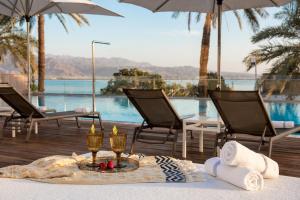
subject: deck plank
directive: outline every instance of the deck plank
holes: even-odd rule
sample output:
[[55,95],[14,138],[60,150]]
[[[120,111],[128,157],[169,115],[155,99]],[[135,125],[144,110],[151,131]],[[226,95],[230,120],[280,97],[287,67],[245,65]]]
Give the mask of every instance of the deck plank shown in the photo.
[[[5,131],[3,139],[0,140],[0,167],[17,164],[27,164],[35,160],[46,156],[55,155],[69,155],[73,152],[79,154],[87,152],[85,139],[90,123],[86,122],[82,123],[82,128],[78,129],[76,126],[74,121],[64,121],[61,128],[58,128],[54,122],[49,122],[41,124],[39,128],[40,133],[38,135],[32,134],[30,142],[26,143],[25,140],[25,134],[18,134],[16,138],[11,138],[10,131]],[[287,137],[275,143],[274,142],[272,158],[278,162],[280,167],[280,174],[284,175],[300,177],[300,138],[295,138]],[[198,138],[196,133],[194,139],[188,138],[187,143],[187,159],[197,163],[202,163],[207,159],[214,156],[213,152],[214,138],[214,134],[204,134],[204,153],[198,153]],[[148,155],[170,155],[171,151],[171,144],[167,145],[153,145],[137,143],[136,147],[136,151]],[[117,125],[121,131],[128,133],[128,137],[127,152],[131,142],[134,125],[128,124],[118,124]],[[113,125],[112,123],[104,122],[105,130],[105,136],[103,150],[110,150],[108,136]],[[179,138],[176,151],[175,157],[181,158],[182,138]],[[256,150],[258,144],[242,143],[251,149]],[[267,154],[267,147],[262,147],[262,153]]]

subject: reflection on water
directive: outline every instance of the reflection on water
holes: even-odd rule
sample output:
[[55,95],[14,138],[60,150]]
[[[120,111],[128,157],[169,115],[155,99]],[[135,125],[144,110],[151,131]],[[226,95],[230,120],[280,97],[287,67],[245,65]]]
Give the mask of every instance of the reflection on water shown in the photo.
[[126,109],[126,108],[134,106],[129,102],[130,101],[126,98],[122,97],[113,97],[113,101],[118,105]]
[[207,110],[208,104],[207,106],[207,101],[203,100],[199,100],[199,107],[198,105],[199,115],[202,116],[206,116]]
[[[103,120],[113,121],[128,122],[140,123],[142,119],[132,104],[128,101],[127,97],[119,96],[117,97],[96,97],[96,110],[101,112]],[[176,99],[171,99],[171,103],[175,108],[179,115],[188,115],[193,114],[198,115],[198,114],[212,118],[217,118],[217,112],[213,104],[210,100],[202,99],[201,100],[195,99],[188,99],[174,98]],[[91,96],[86,96],[50,95],[46,95],[44,100],[47,107],[56,109],[57,111],[72,110],[80,107],[84,107],[91,110],[92,100]],[[298,113],[300,113],[300,105],[292,103],[267,103],[266,106],[272,120],[278,120],[293,121],[297,124],[300,124],[300,117]],[[33,101],[34,105],[38,105],[38,98],[34,96]]]
[[269,112],[272,119],[272,120],[279,121],[294,121],[296,125],[297,124],[300,124],[300,115],[298,114],[300,110],[299,104],[295,103],[268,103],[267,108]]
[[46,106],[45,97],[46,96],[41,95],[43,96],[39,96],[37,97],[38,99],[38,105],[41,106]]

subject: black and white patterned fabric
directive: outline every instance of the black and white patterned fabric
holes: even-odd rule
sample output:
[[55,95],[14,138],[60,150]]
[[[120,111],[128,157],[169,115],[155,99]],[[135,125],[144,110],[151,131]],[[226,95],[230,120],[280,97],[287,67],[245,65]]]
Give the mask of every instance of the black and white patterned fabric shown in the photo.
[[177,164],[173,162],[173,161],[170,157],[164,156],[155,156],[156,162],[161,168],[166,176],[166,182],[186,182],[186,178],[184,174],[177,165]]

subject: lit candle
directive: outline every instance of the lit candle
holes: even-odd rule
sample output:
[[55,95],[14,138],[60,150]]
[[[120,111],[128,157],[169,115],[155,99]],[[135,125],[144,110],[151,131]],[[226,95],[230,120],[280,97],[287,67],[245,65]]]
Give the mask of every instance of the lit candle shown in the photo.
[[118,130],[116,126],[114,126],[113,129],[113,135],[117,135],[118,134]]
[[90,134],[95,134],[96,133],[95,126],[93,123],[89,131]]

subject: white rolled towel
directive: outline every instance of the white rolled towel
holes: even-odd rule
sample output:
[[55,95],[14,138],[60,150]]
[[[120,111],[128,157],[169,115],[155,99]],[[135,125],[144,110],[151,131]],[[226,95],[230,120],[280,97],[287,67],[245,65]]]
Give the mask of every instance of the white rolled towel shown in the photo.
[[274,128],[278,129],[283,128],[294,128],[295,126],[295,125],[294,121],[272,121],[272,123],[274,127]]
[[284,128],[294,128],[295,126],[295,125],[294,121],[285,121],[284,124]]
[[253,191],[262,190],[264,186],[264,180],[262,176],[258,171],[250,169],[243,167],[234,167],[221,164],[220,159],[221,158],[215,157],[207,160],[204,165],[205,165],[205,169],[207,173],[213,176],[215,176],[221,179],[222,180],[230,183],[246,190]]
[[40,106],[38,109],[42,112],[48,111],[46,110],[48,109],[47,106]]
[[261,154],[256,153],[246,147],[235,141],[232,141],[225,143],[222,149],[221,150],[220,159],[221,157],[221,163],[225,165],[246,167],[255,170],[259,171],[263,176],[265,178],[275,178],[279,177],[279,168],[278,163],[268,157]]
[[280,128],[284,128],[284,121],[272,121],[273,127],[279,129]]
[[88,111],[88,109],[86,108],[77,108],[76,107],[75,112],[80,113],[87,113]]

